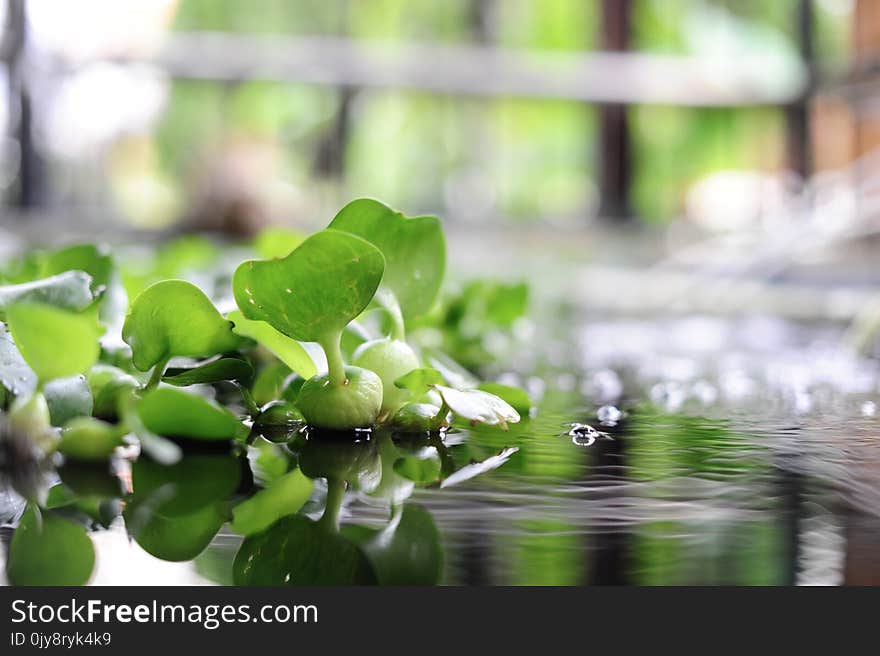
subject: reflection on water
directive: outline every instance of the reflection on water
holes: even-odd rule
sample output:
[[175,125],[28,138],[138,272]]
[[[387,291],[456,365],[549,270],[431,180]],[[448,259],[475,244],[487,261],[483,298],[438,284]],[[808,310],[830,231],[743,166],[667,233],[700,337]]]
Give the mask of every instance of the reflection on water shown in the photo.
[[[877,373],[863,361],[837,360],[835,369],[819,358],[812,368],[803,365],[803,355],[826,347],[800,343],[800,365],[785,351],[731,350],[729,336],[720,341],[729,357],[713,359],[712,344],[691,337],[704,356],[683,358],[675,340],[648,344],[652,357],[639,350],[593,351],[589,366],[573,375],[551,376],[537,415],[509,431],[457,428],[445,434],[402,438],[385,433],[344,437],[293,432],[254,435],[246,450],[190,450],[179,464],[167,468],[141,458],[117,479],[100,470],[63,467],[57,472],[26,472],[30,479],[64,483],[51,489],[49,505],[89,518],[97,548],[96,583],[311,583],[604,585],[609,584],[880,584],[880,444],[877,419],[864,405],[876,402]],[[10,522],[23,502],[8,486],[0,499],[3,521]],[[646,339],[633,328],[604,339]],[[290,516],[291,503],[302,510]]]

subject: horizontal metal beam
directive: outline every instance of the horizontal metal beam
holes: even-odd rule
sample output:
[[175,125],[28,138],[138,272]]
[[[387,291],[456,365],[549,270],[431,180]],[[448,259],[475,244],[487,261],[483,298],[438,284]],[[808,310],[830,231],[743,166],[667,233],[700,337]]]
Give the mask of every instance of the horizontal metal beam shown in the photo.
[[334,37],[289,37],[212,33],[171,33],[154,61],[175,78],[224,81],[261,80],[368,88],[395,88],[455,95],[565,99],[594,103],[647,104],[698,106],[784,105],[800,97],[805,90],[806,72],[795,69],[792,75],[781,76],[763,58],[744,56],[735,60],[625,52],[554,53],[504,49],[487,46],[361,41]]

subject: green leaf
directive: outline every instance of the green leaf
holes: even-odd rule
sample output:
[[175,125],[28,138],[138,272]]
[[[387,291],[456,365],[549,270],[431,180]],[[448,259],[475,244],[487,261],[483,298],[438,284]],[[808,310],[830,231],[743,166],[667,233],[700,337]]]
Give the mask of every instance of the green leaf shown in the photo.
[[253,496],[233,508],[233,520],[229,528],[235,532],[246,536],[261,532],[282,517],[296,513],[310,497],[314,485],[313,481],[304,475],[299,469],[287,473],[274,481],[265,489],[259,491]]
[[346,325],[364,310],[377,290],[384,271],[384,259],[380,251],[362,238],[334,230],[324,230],[313,235],[283,260],[249,261],[239,266],[233,277],[233,289],[236,302],[246,318],[267,322],[285,335],[301,341],[319,341],[340,333]]
[[279,226],[268,226],[260,231],[254,239],[254,248],[261,258],[265,259],[282,258],[287,256],[305,240],[306,236],[298,231]]
[[35,390],[37,385],[37,376],[22,357],[13,339],[6,326],[0,322],[0,384],[15,396],[27,396]]
[[117,427],[95,418],[83,416],[72,419],[65,424],[61,434],[61,440],[58,446],[58,450],[71,459],[86,462],[97,462],[109,459],[115,449],[122,444],[122,437]]
[[490,393],[500,398],[516,410],[520,415],[529,416],[533,405],[531,399],[525,391],[517,387],[505,385],[498,383],[488,382],[477,385],[477,389]]
[[234,560],[233,569],[235,585],[291,586],[328,585],[367,585],[376,583],[376,575],[366,557],[360,549],[342,536],[324,529],[305,517],[294,515],[281,518],[266,531],[246,538],[243,542]]
[[239,358],[220,358],[191,368],[169,368],[161,380],[171,385],[182,387],[197,384],[207,384],[222,381],[236,381],[248,386],[254,377],[254,370],[250,363]]
[[93,410],[93,399],[90,388],[84,375],[79,375],[52,380],[45,385],[43,391],[50,413],[52,424],[56,426],[61,426],[74,417],[91,415]]
[[184,516],[214,502],[228,499],[240,486],[242,473],[241,462],[230,454],[187,454],[177,463],[169,466],[160,464],[145,458],[140,458],[132,464],[132,475],[133,503],[149,503],[151,510],[168,517]]
[[224,319],[207,296],[196,286],[181,280],[167,280],[153,284],[135,298],[123,325],[122,334],[124,341],[132,347],[132,361],[137,369],[145,371],[173,356],[206,357],[237,349],[241,341],[232,332],[230,323]]
[[298,373],[304,378],[310,378],[318,372],[313,360],[303,346],[294,339],[280,332],[267,322],[247,319],[241,312],[236,310],[227,314],[227,319],[233,323],[233,332],[237,335],[252,339],[266,348],[282,361],[289,369]]
[[27,586],[76,586],[85,584],[91,576],[95,561],[94,547],[85,530],[78,524],[48,512],[39,515],[35,507],[31,504],[26,510],[18,527],[15,531],[10,545],[6,568],[7,577],[12,585]]
[[159,387],[145,393],[137,404],[137,411],[146,429],[161,436],[211,440],[233,439],[244,428],[237,416],[224,407],[206,398],[172,387]]
[[520,416],[514,408],[495,395],[479,390],[458,390],[442,385],[433,386],[441,395],[444,401],[455,415],[474,424],[496,425],[507,431],[507,424],[520,421]]
[[94,316],[87,314],[78,314],[44,304],[29,303],[14,305],[7,310],[9,329],[24,359],[43,382],[86,372],[96,361],[100,352],[99,339],[101,331]]
[[440,535],[428,511],[416,505],[405,505],[400,515],[394,517],[387,527],[379,530],[356,526],[348,526],[343,529],[343,534],[361,547],[373,566],[379,584],[391,586],[433,586],[439,582],[443,563],[443,554],[440,544]]
[[14,285],[0,286],[0,320],[4,317],[9,308],[13,305],[21,303],[40,303],[64,309],[76,311],[83,310],[93,302],[93,296],[90,286],[92,279],[88,274],[82,271],[69,271],[57,275],[31,282]]
[[144,509],[137,505],[127,506],[124,513],[127,525],[136,527],[132,532],[136,541],[145,551],[162,560],[174,562],[181,562],[191,560],[200,554],[212,541],[228,518],[228,505],[222,502],[214,502],[197,509],[188,514],[170,517]]
[[113,259],[106,248],[91,244],[77,244],[62,248],[46,255],[42,264],[42,269],[45,275],[50,276],[72,271],[86,272],[91,278],[91,289],[93,293],[97,293],[110,284],[114,269]]
[[411,371],[395,380],[394,385],[401,389],[406,389],[416,394],[421,394],[432,386],[446,383],[443,376],[437,369],[431,368],[419,368]]
[[445,268],[446,248],[441,222],[435,216],[407,217],[372,199],[358,199],[344,206],[328,227],[358,235],[375,245],[385,255],[386,267],[383,285],[394,293],[406,318],[416,317],[428,311],[434,302],[443,279]]

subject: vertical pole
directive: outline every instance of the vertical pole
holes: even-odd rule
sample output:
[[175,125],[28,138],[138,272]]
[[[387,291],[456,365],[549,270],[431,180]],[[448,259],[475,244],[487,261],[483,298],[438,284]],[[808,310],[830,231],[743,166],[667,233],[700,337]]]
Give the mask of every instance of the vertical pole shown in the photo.
[[[342,181],[344,177],[346,152],[351,130],[351,109],[357,93],[357,88],[350,85],[339,85],[337,92],[337,110],[332,124],[322,137],[317,146],[313,168],[318,176]],[[348,0],[344,0],[338,4],[339,10],[339,25],[338,30],[341,36],[349,36],[349,7]]]
[[31,96],[24,79],[23,65],[26,37],[26,10],[24,0],[10,0],[9,4],[3,44],[3,58],[8,70],[11,131],[19,146],[20,155],[17,193],[13,202],[19,209],[30,209],[41,205],[45,196],[44,167],[42,159],[34,144],[33,137],[33,105]]
[[[603,104],[599,109],[600,191],[600,217],[619,221],[631,218],[631,211],[629,193],[632,176],[629,127],[627,115],[627,106],[622,104]],[[630,46],[632,0],[602,0],[600,46],[607,51],[626,51]]]
[[786,108],[787,140],[789,167],[806,181],[812,172],[812,152],[810,132],[810,118],[809,105],[815,77],[814,65],[815,57],[813,41],[813,25],[814,17],[812,0],[797,0],[795,21],[800,55],[808,73],[808,83],[801,97]]

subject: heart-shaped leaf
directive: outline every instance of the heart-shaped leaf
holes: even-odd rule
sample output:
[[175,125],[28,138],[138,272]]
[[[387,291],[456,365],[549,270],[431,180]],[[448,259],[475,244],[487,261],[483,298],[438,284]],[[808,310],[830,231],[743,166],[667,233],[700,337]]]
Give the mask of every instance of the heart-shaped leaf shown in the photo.
[[374,295],[381,281],[385,265],[381,252],[373,245],[359,237],[335,230],[324,230],[311,236],[284,259],[246,262],[239,266],[233,277],[233,289],[236,302],[246,318],[266,322],[289,337],[303,341],[323,341],[340,334],[344,327],[364,310]]
[[406,318],[417,317],[430,309],[437,295],[444,276],[446,249],[442,226],[438,218],[433,216],[407,217],[372,199],[358,199],[345,206],[335,217],[329,227],[338,230],[342,230],[362,237],[381,250],[386,260],[386,268],[383,285],[394,293]]
[[233,520],[230,526],[231,530],[245,536],[256,534],[266,529],[282,517],[296,513],[309,498],[314,486],[313,480],[307,477],[299,470],[295,469],[275,480],[267,487],[233,508]]
[[267,322],[247,319],[240,311],[234,311],[227,314],[227,319],[233,323],[233,332],[237,335],[252,339],[266,348],[282,361],[289,369],[298,373],[305,379],[311,378],[318,372],[313,360],[303,346],[294,339],[280,332]]
[[41,303],[69,310],[78,311],[87,307],[93,302],[93,295],[90,287],[92,280],[88,274],[82,271],[70,271],[53,276],[26,283],[4,286],[0,286],[0,320],[12,305],[20,303]]
[[123,325],[122,334],[124,341],[132,347],[132,362],[140,371],[145,371],[173,356],[206,357],[233,350],[239,346],[241,340],[231,332],[231,324],[224,319],[207,296],[196,286],[181,280],[167,280],[153,284],[135,298]]
[[254,377],[254,369],[250,363],[240,358],[221,358],[190,368],[170,368],[166,371],[166,375],[162,377],[163,382],[180,387],[198,384],[208,384],[223,381],[236,381],[248,386]]
[[9,328],[22,356],[42,382],[86,372],[96,361],[100,352],[99,339],[101,331],[94,316],[88,313],[79,314],[44,304],[28,303],[14,305],[8,309],[7,314]]
[[30,586],[77,586],[85,584],[91,575],[95,561],[94,546],[82,526],[47,511],[40,516],[32,504],[25,512],[12,538],[6,565],[6,573],[11,585]]
[[222,440],[235,438],[244,428],[237,416],[224,407],[204,397],[171,387],[159,387],[145,393],[137,404],[137,411],[145,427],[150,431],[162,436],[187,438],[205,440]]
[[260,586],[361,585],[376,584],[376,577],[372,567],[363,552],[347,539],[320,526],[303,516],[294,515],[280,519],[264,532],[248,537],[244,540],[235,558],[233,566],[234,581],[236,585]]

